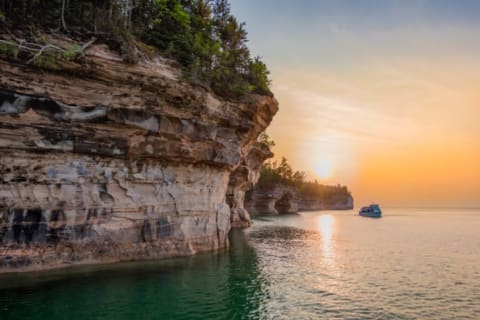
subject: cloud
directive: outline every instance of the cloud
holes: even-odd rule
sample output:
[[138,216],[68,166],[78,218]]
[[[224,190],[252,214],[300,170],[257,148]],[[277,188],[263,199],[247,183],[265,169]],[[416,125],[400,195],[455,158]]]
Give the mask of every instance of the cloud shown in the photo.
[[413,129],[410,119],[403,119],[387,113],[383,113],[376,109],[359,101],[353,101],[346,98],[342,98],[304,89],[290,86],[280,86],[275,89],[281,103],[285,99],[285,107],[291,109],[284,112],[290,114],[293,109],[297,120],[306,126],[301,130],[305,136],[310,135],[320,135],[326,132],[335,132],[337,136],[354,141],[358,141],[360,139],[390,141],[400,138],[405,128]]

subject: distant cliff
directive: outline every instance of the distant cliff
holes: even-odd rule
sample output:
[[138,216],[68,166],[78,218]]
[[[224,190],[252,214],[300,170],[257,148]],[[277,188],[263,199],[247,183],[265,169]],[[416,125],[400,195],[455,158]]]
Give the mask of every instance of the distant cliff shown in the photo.
[[348,193],[340,192],[328,198],[306,194],[301,191],[298,187],[281,184],[277,184],[267,188],[262,188],[256,187],[246,194],[245,207],[251,215],[268,214],[279,214],[296,213],[300,211],[325,210],[344,210],[353,209],[353,197]]
[[353,198],[346,186],[336,186],[322,185],[315,181],[311,182],[305,180],[305,173],[293,170],[284,157],[280,164],[267,162],[260,168],[258,183],[247,194],[245,200],[245,207],[251,215],[264,214],[272,214],[295,213],[299,211],[318,210],[345,210],[353,208]]

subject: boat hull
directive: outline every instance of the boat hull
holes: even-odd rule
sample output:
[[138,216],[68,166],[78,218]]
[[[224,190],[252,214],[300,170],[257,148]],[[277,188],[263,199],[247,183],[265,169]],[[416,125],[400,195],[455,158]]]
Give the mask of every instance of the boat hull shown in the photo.
[[372,218],[380,218],[383,216],[380,214],[366,214],[360,213],[359,215],[363,217]]

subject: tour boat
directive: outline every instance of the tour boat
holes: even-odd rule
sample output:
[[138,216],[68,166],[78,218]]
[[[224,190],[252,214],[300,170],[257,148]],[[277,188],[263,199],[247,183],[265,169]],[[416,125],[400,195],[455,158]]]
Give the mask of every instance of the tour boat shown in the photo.
[[359,215],[364,217],[379,218],[382,216],[382,213],[380,208],[378,204],[371,204],[370,206],[362,207],[359,213]]

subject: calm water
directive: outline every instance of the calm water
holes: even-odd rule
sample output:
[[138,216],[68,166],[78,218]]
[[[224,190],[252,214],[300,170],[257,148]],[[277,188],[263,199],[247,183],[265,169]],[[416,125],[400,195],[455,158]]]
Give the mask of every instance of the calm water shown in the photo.
[[297,215],[256,220],[254,227],[244,232],[238,231],[232,234],[232,246],[231,251],[153,263],[139,263],[77,268],[44,273],[0,276],[0,319],[264,319],[480,319],[480,210],[442,210],[384,209],[385,217],[378,220],[358,217],[352,212],[314,212]]

